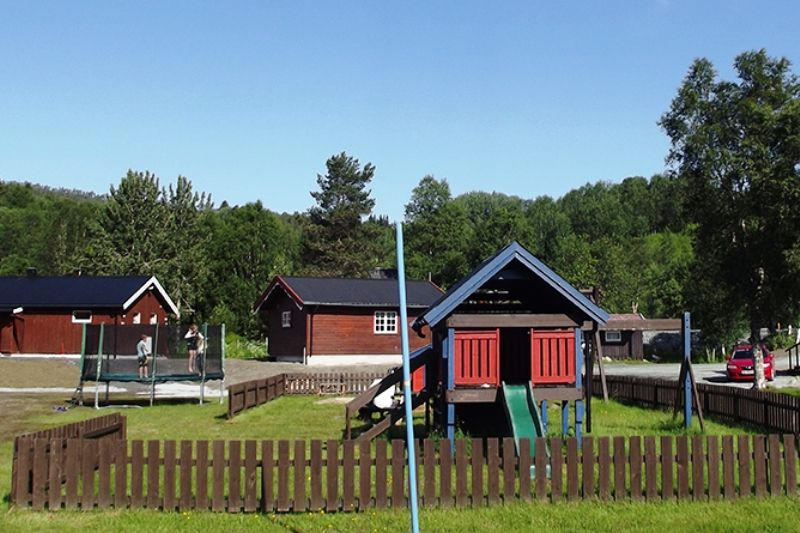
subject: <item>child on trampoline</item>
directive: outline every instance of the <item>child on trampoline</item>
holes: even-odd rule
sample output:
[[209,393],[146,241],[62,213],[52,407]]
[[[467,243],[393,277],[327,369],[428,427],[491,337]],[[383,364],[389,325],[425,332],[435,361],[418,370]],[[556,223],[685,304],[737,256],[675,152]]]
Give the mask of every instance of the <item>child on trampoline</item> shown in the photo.
[[140,379],[144,379],[148,378],[148,373],[147,360],[150,353],[150,349],[148,341],[148,336],[145,334],[141,334],[140,341],[136,344],[138,368],[138,374]]
[[199,368],[197,364],[197,360],[198,352],[203,350],[204,344],[204,338],[202,334],[198,329],[197,324],[192,324],[185,335],[189,360],[189,373],[199,373]]

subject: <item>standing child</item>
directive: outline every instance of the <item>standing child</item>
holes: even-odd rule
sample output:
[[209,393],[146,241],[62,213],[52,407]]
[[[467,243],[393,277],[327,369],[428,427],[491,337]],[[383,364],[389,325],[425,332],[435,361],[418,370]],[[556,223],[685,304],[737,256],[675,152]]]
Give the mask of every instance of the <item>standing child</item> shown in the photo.
[[139,341],[136,346],[137,353],[138,369],[139,379],[144,379],[148,378],[148,372],[147,359],[151,352],[148,340],[148,335],[142,334]]
[[185,335],[189,360],[189,373],[194,373],[198,372],[197,361],[198,349],[204,345],[204,336],[199,332],[197,324],[192,324]]

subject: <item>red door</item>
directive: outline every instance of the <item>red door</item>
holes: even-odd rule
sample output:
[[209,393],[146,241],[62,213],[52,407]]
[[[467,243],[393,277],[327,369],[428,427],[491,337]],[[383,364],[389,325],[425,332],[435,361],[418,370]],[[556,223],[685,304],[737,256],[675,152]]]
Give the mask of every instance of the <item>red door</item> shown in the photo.
[[531,330],[531,375],[533,384],[564,384],[575,383],[575,330],[565,331],[541,330]]
[[499,329],[484,331],[455,331],[455,385],[480,385],[487,384],[495,386],[499,385]]

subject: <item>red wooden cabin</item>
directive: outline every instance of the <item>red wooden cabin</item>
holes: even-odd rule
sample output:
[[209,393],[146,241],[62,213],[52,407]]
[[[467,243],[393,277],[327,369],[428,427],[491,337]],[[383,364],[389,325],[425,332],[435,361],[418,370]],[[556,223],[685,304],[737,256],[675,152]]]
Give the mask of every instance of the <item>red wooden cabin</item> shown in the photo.
[[110,277],[76,276],[51,277],[39,276],[32,272],[22,277],[0,277],[0,352],[55,355],[81,353],[82,328],[84,324],[142,324],[165,323],[169,315],[178,315],[178,309],[155,277],[137,276],[116,276]]
[[[396,364],[401,361],[401,348],[397,285],[397,279],[355,279],[276,276],[254,305],[255,311],[261,314],[266,325],[270,355],[282,361],[302,361],[308,364],[342,364],[387,363]],[[407,293],[409,328],[414,319],[442,295],[442,290],[428,281],[407,281]],[[430,334],[425,339],[410,332],[411,350],[430,343]]]

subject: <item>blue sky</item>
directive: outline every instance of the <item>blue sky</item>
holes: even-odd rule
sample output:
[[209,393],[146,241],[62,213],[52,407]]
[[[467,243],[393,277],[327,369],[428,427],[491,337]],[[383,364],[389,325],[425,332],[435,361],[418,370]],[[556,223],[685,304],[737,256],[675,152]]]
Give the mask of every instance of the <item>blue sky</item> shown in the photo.
[[264,1],[244,2],[0,1],[0,178],[104,193],[130,168],[155,172],[165,184],[181,173],[219,202],[238,204],[259,200],[275,211],[304,211],[314,203],[310,195],[329,155],[344,151],[378,168],[372,185],[376,213],[399,219],[414,187],[426,173],[448,180],[455,195],[474,190],[495,191],[531,198],[541,195],[559,196],[580,185],[598,180],[619,181],[630,175],[648,176],[663,170],[668,141],[655,122],[667,108],[694,57],[709,57],[724,78],[732,78],[732,59],[742,51],[764,47],[771,55],[788,57],[800,73],[800,6],[797,2],[654,0],[562,2],[428,2]]

